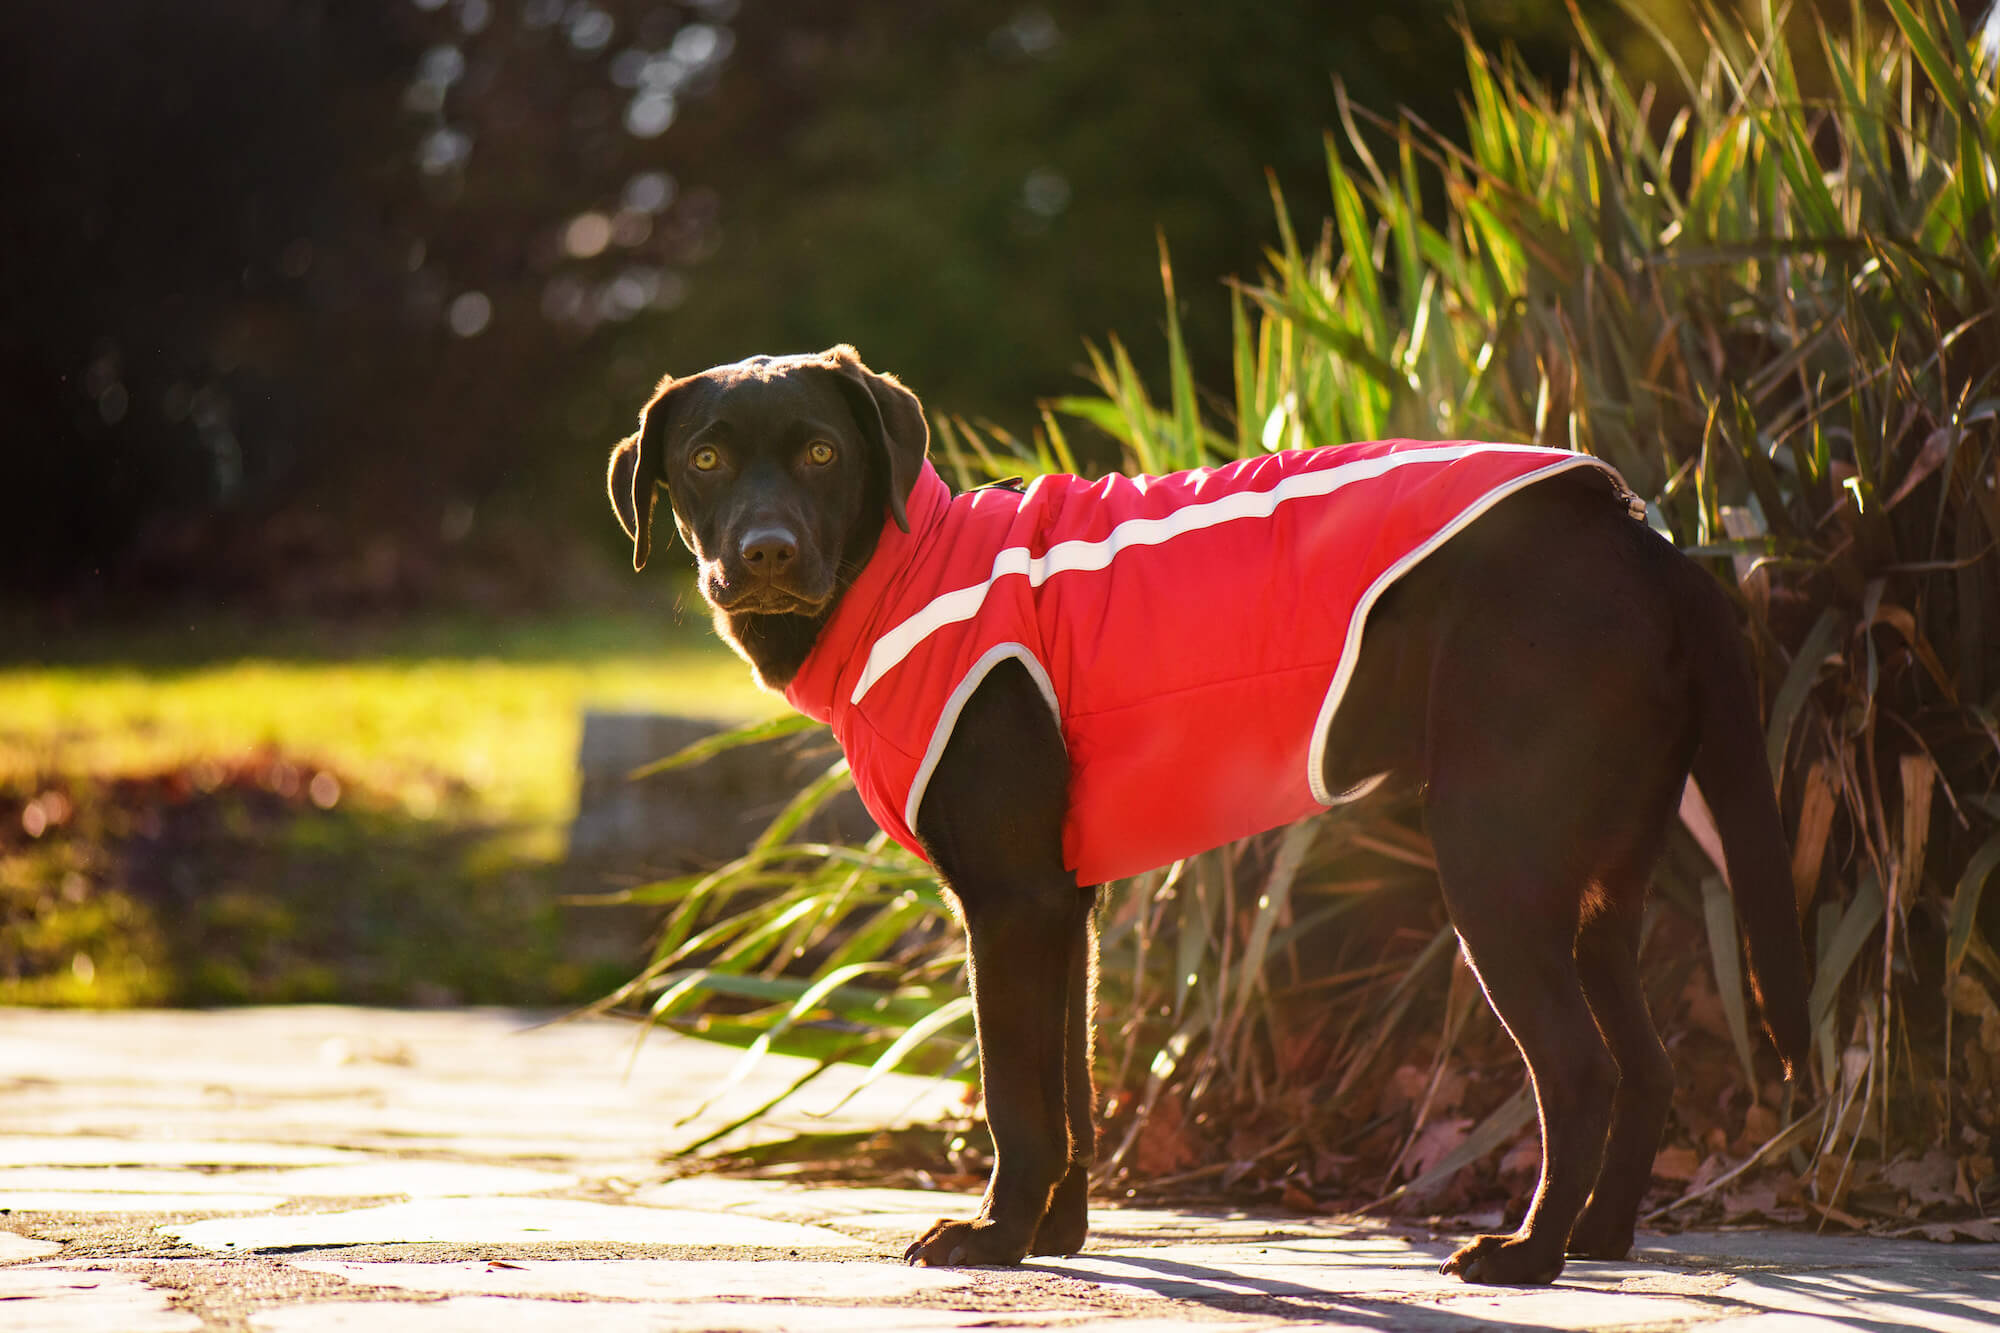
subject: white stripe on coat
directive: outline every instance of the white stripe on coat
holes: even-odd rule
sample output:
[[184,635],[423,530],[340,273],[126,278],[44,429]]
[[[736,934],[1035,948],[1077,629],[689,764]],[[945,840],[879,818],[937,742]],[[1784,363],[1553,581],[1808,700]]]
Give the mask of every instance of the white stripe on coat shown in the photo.
[[1037,559],[1025,547],[1007,547],[998,552],[985,581],[942,594],[876,640],[849,700],[857,705],[869,689],[939,629],[976,617],[991,587],[1003,577],[1022,575],[1036,588],[1057,574],[1105,569],[1121,550],[1159,545],[1183,535],[1241,519],[1268,517],[1280,503],[1327,495],[1355,482],[1370,480],[1402,466],[1450,462],[1473,454],[1496,451],[1560,456],[1596,461],[1564,450],[1524,445],[1467,444],[1406,450],[1333,467],[1286,476],[1268,490],[1235,493],[1210,501],[1188,505],[1160,518],[1133,519],[1117,525],[1101,540],[1060,542]]

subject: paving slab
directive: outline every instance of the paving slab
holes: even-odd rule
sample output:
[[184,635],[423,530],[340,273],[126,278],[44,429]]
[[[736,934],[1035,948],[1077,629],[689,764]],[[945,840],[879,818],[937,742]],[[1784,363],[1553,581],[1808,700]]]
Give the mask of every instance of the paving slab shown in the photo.
[[45,1333],[196,1333],[204,1327],[198,1315],[171,1309],[169,1295],[148,1285],[142,1278],[119,1273],[28,1267],[0,1267],[0,1327]]
[[841,1306],[807,1306],[779,1301],[752,1303],[624,1303],[509,1300],[485,1297],[455,1297],[441,1302],[396,1307],[385,1317],[384,1307],[337,1303],[306,1305],[257,1315],[251,1325],[259,1333],[511,1333],[717,1333],[795,1333],[803,1329],[868,1333],[922,1333],[926,1330],[1008,1327],[1076,1327],[1094,1316],[1085,1310],[996,1321],[988,1312]]
[[1962,1269],[1991,1272],[2000,1267],[2000,1246],[1989,1244],[1943,1244],[1920,1240],[1842,1235],[1818,1235],[1772,1228],[1734,1228],[1663,1235],[1642,1233],[1634,1253],[1650,1261],[1687,1263],[1738,1271],[1773,1266],[1810,1271],[1814,1268],[1923,1271]]
[[21,1260],[43,1258],[60,1250],[61,1246],[58,1242],[30,1238],[10,1231],[0,1231],[0,1264],[10,1264]]
[[2000,1279],[1989,1273],[1985,1282],[1956,1284],[1945,1290],[1928,1281],[1917,1283],[1896,1280],[1884,1272],[1826,1274],[1754,1273],[1741,1276],[1720,1294],[1730,1299],[1782,1314],[1841,1321],[1849,1326],[1870,1325],[1924,1329],[1936,1333],[1990,1333],[2000,1326]]
[[745,1247],[785,1252],[857,1248],[852,1238],[824,1228],[742,1216],[606,1204],[568,1199],[493,1197],[431,1200],[340,1212],[218,1219],[159,1227],[161,1234],[208,1250],[288,1250],[362,1244],[474,1244],[479,1245],[581,1243],[691,1247]]
[[[601,1261],[565,1260],[474,1261],[423,1263],[327,1261],[295,1261],[292,1266],[361,1284],[448,1295],[567,1296],[640,1300],[741,1299],[773,1296],[774,1268],[770,1259],[696,1260],[630,1259]],[[972,1270],[913,1268],[900,1263],[803,1260],[785,1264],[782,1293],[791,1300],[859,1304],[870,1304],[967,1289],[979,1278]]]
[[[166,1139],[85,1134],[65,1135],[0,1133],[0,1167],[113,1167],[150,1165],[180,1167],[300,1166],[370,1161],[365,1153],[321,1146],[233,1141]],[[19,1109],[14,1097],[9,1096],[10,1111]],[[23,1113],[18,1123],[31,1123]]]
[[[967,1219],[977,1211],[979,1199],[970,1193],[853,1186],[831,1191],[775,1181],[692,1176],[636,1191],[631,1201],[652,1206],[677,1206],[779,1219],[822,1222],[897,1250],[935,1221]],[[1096,1241],[1251,1240],[1279,1234],[1342,1234],[1350,1229],[1329,1220],[1298,1217],[1284,1220],[1234,1209],[1159,1209],[1122,1207],[1097,1210],[1091,1230]]]
[[289,1201],[283,1196],[257,1195],[221,1191],[157,1192],[142,1193],[78,1190],[22,1190],[0,1193],[8,1210],[24,1213],[127,1215],[142,1214],[183,1214],[193,1212],[220,1212],[245,1213],[277,1209]]
[[[1956,1333],[2000,1328],[2000,1246],[1828,1237],[1766,1229],[1643,1236],[1625,1263],[1573,1263],[1551,1289],[1473,1288],[1435,1270],[1461,1239],[1382,1221],[1251,1210],[1095,1207],[1085,1253],[1006,1269],[912,1270],[893,1260],[934,1218],[970,1216],[974,1194],[694,1176],[672,1155],[779,1091],[806,1067],[773,1059],[712,1105],[739,1053],[678,1036],[648,1044],[633,1062],[632,1028],[610,1022],[538,1027],[540,1016],[509,1011],[406,1012],[315,1007],[199,1013],[79,1014],[0,1011],[0,1329],[228,1333],[484,1333],[651,1330],[1117,1329],[1117,1333],[1301,1328],[1438,1333],[1509,1327],[1618,1333],[1828,1333],[1920,1328]],[[855,1084],[842,1082],[762,1134],[928,1120],[958,1104],[957,1088],[922,1079],[887,1079],[826,1120],[812,1118]]]
[[[657,1029],[641,1046],[636,1025],[606,1019],[551,1023],[552,1015],[514,1010],[384,1011],[326,1005],[213,1011],[88,1012],[0,1010],[0,1066],[16,1077],[6,1094],[7,1121],[38,1133],[166,1140],[196,1137],[397,1152],[415,1149],[490,1159],[582,1162],[659,1156],[683,1148],[768,1100],[771,1086],[795,1081],[814,1066],[796,1057],[769,1056],[753,1078],[706,1105],[740,1057],[735,1050]],[[862,1069],[838,1068],[816,1081],[813,1092],[784,1114],[721,1140],[725,1148],[808,1130],[838,1130],[934,1119],[959,1102],[960,1085],[898,1075],[868,1083]]]
[[356,1164],[279,1170],[252,1170],[200,1173],[159,1168],[111,1167],[0,1167],[0,1200],[26,1193],[82,1191],[139,1195],[201,1191],[222,1195],[270,1195],[282,1200],[334,1198],[439,1197],[505,1194],[534,1194],[570,1189],[580,1182],[576,1175],[509,1166],[416,1160],[380,1162],[357,1157]]

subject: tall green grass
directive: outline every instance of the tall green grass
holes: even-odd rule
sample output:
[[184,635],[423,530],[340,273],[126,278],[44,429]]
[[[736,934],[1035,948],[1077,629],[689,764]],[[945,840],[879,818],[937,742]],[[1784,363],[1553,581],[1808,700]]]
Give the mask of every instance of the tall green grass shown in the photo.
[[[1994,1169],[1968,1145],[2000,1128],[2000,965],[1985,888],[2000,860],[2000,386],[2000,104],[1993,67],[1938,0],[1888,0],[1886,24],[1857,3],[1845,25],[1745,22],[1699,7],[1709,55],[1665,89],[1632,87],[1579,15],[1577,63],[1566,92],[1547,88],[1508,54],[1468,46],[1467,142],[1346,105],[1326,149],[1332,210],[1317,236],[1294,235],[1282,200],[1266,273],[1229,295],[1232,383],[1206,392],[1193,373],[1168,265],[1165,374],[1150,378],[1119,340],[1090,351],[1095,393],[1052,403],[1031,440],[964,422],[939,423],[945,456],[962,481],[1074,466],[1076,429],[1111,437],[1131,470],[1168,471],[1272,449],[1399,435],[1528,441],[1589,451],[1614,463],[1647,501],[1654,525],[1709,566],[1739,601],[1767,706],[1766,748],[1794,847],[1793,878],[1815,964],[1813,1064],[1778,1120],[1751,1115],[1775,1069],[1751,1035],[1734,920],[1696,818],[1661,866],[1648,960],[1680,985],[1714,987],[1726,1039],[1715,1075],[1744,1129],[1735,1158],[1791,1158],[1817,1214],[1844,1218],[1858,1163],[1937,1146]],[[1500,1044],[1427,894],[1432,869],[1414,809],[1341,811],[1143,876],[1106,896],[1100,1050],[1112,1109],[1105,1176],[1135,1168],[1308,1184],[1353,1179],[1356,1148],[1385,1154],[1379,1189],[1418,1197],[1528,1123],[1529,1103],[1500,1091],[1456,1103],[1472,1114],[1437,1153],[1425,1122],[1475,1050]],[[642,891],[673,910],[656,964],[622,996],[684,1023],[701,997],[727,997],[733,1033],[753,1047],[967,1068],[959,947],[919,863],[879,841],[856,851],[791,846],[792,810],[751,857],[714,875]],[[1421,1083],[1407,1099],[1377,1093],[1413,1059]],[[1721,1185],[1712,1166],[1688,1200]]]

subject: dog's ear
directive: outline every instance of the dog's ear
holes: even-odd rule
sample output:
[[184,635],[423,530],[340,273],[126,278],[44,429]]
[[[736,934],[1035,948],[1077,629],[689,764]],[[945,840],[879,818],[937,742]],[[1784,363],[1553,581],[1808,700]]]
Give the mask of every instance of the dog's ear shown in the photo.
[[663,481],[661,462],[664,443],[663,434],[669,413],[670,401],[676,390],[692,381],[667,378],[640,414],[640,430],[620,441],[611,454],[608,475],[609,498],[621,525],[634,544],[634,570],[643,570],[650,556],[651,536],[658,487]]
[[623,530],[635,543],[634,557],[635,569],[642,569],[649,553],[649,533],[642,539],[635,483],[639,459],[640,434],[636,432],[622,439],[611,453],[608,474],[609,497],[616,516]]
[[853,346],[841,344],[821,354],[821,360],[836,372],[837,381],[863,431],[880,451],[887,464],[889,484],[888,505],[892,518],[904,532],[910,530],[905,503],[921,471],[928,448],[928,428],[919,399],[892,376],[871,371],[861,361]]

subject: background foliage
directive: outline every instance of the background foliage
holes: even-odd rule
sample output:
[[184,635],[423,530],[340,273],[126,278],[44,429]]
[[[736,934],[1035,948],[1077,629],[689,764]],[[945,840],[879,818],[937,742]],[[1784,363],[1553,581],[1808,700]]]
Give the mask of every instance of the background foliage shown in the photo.
[[[1460,84],[1447,0],[1163,6],[1124,0],[1015,5],[781,0],[223,0],[191,8],[173,0],[25,1],[0,12],[0,133],[11,183],[0,221],[0,427],[13,471],[0,499],[0,599],[81,616],[175,601],[346,614],[436,606],[517,608],[611,601],[616,529],[605,522],[596,464],[658,378],[751,353],[854,342],[948,410],[1028,426],[1036,398],[1077,388],[1078,336],[1156,323],[1150,239],[1163,226],[1194,287],[1255,267],[1267,165],[1304,191],[1315,176],[1336,72],[1373,106],[1409,103],[1448,126]],[[1519,35],[1541,67],[1559,70],[1567,49],[1555,0],[1482,6],[1481,31]],[[1194,348],[1219,369],[1227,347],[1218,335]]]

